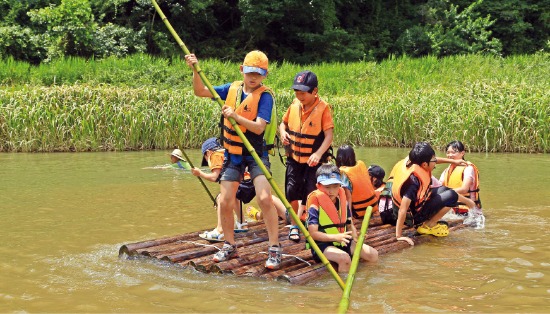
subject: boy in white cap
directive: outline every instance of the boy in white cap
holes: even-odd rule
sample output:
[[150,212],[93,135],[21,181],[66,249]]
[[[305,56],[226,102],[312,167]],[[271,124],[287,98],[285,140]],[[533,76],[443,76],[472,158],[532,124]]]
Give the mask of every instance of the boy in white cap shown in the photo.
[[[351,265],[351,257],[357,242],[357,232],[353,224],[352,219],[351,212],[347,204],[344,189],[340,186],[342,185],[339,168],[335,165],[331,164],[323,164],[316,170],[317,180],[317,189],[309,194],[306,205],[308,209],[308,219],[307,217],[308,230],[314,240],[328,260],[338,264],[338,272],[348,272]],[[376,262],[378,259],[378,251],[364,243],[361,252],[361,258],[369,262]],[[317,262],[321,261],[313,249],[311,249],[314,258]]]
[[[220,215],[225,238],[225,243],[221,250],[213,256],[213,262],[222,262],[238,256],[233,227],[234,223],[233,209],[237,203],[236,193],[247,167],[255,187],[257,201],[263,213],[269,239],[268,258],[264,267],[270,269],[278,269],[281,262],[282,250],[278,238],[278,219],[271,195],[271,188],[267,179],[259,166],[244,146],[242,140],[238,135],[229,121],[229,118],[235,119],[239,127],[260,157],[265,167],[269,170],[270,166],[264,133],[275,134],[276,127],[274,105],[274,97],[270,89],[262,84],[268,73],[268,58],[262,51],[250,51],[239,68],[244,80],[213,87],[225,104],[222,108],[223,121],[222,132],[222,140],[225,151],[224,162],[220,177]],[[193,88],[196,96],[212,98],[213,94],[204,84],[193,66],[197,61],[195,54],[185,55],[186,62],[193,70]]]
[[182,151],[179,149],[174,149],[170,155],[171,163],[171,167],[175,168],[180,169],[190,170],[191,168],[189,164],[183,157]]

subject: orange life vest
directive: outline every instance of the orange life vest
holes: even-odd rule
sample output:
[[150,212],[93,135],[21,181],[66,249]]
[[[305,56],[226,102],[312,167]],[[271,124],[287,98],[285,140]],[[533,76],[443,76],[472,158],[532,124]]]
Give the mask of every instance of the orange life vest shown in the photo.
[[[295,99],[289,108],[287,132],[290,136],[290,156],[296,161],[300,163],[306,163],[311,155],[319,149],[325,137],[322,127],[322,119],[324,111],[329,109],[328,104],[319,98],[316,101],[313,105],[314,107],[306,120],[302,124],[302,108],[299,100]],[[324,162],[328,156],[328,149],[320,160]]]
[[431,190],[430,186],[431,184],[431,174],[427,171],[418,165],[414,164],[408,167],[403,168],[406,162],[401,161],[397,163],[392,172],[393,176],[392,191],[392,200],[395,206],[399,207],[402,200],[401,189],[412,173],[420,182],[420,187],[417,192],[416,200],[412,207],[413,212],[418,212],[424,203],[429,197]]
[[[343,233],[347,231],[346,227],[347,217],[346,199],[344,189],[340,187],[338,195],[340,201],[339,202],[339,210],[337,210],[335,205],[327,194],[319,189],[315,190],[309,194],[306,208],[310,208],[311,206],[316,207],[311,201],[313,197],[317,198],[319,205],[318,211],[319,213],[319,231],[329,234],[334,234]],[[337,246],[341,246],[341,242],[332,242],[332,245]],[[322,189],[323,187],[318,185],[318,188]]]
[[[229,89],[225,104],[230,107],[239,115],[249,120],[253,121],[257,118],[259,101],[263,92],[270,92],[269,88],[262,85],[250,94],[241,102],[243,83],[242,81],[237,81],[232,83]],[[234,129],[229,120],[230,119],[223,119],[222,134],[223,146],[230,154],[241,155],[249,155],[248,150],[245,149],[243,142]],[[256,134],[248,130],[243,125],[238,125],[257,153],[262,157],[263,149],[263,133],[259,134]]]
[[357,161],[356,165],[351,167],[345,166],[340,167],[340,170],[348,177],[352,184],[353,188],[351,195],[352,208],[354,217],[358,218],[360,217],[364,217],[367,207],[372,205],[374,213],[378,208],[378,197],[371,182],[371,178],[368,172],[368,170],[363,161]]
[[[442,183],[443,185],[453,189],[461,187],[463,183],[464,177],[464,171],[467,166],[460,166],[450,165],[446,170],[446,174]],[[472,167],[474,171],[474,176],[475,184],[473,190],[469,190],[462,195],[470,199],[473,195],[473,200],[479,208],[481,208],[481,204],[479,196],[479,172],[477,167],[471,162],[467,162],[467,165]],[[458,208],[468,211],[468,208],[463,205]]]

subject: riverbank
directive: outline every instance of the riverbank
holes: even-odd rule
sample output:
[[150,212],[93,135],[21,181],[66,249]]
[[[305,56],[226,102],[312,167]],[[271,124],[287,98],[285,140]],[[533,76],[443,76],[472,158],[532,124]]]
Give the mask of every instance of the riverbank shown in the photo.
[[[466,143],[471,151],[504,152],[548,152],[550,148],[550,91],[550,53],[500,58],[485,56],[457,56],[440,59],[429,57],[418,59],[403,58],[376,63],[370,62],[317,64],[306,67],[318,73],[320,95],[333,105],[335,125],[335,146],[345,142],[369,147],[410,147],[415,141],[428,140],[439,149],[452,139],[459,139]],[[128,58],[97,61],[70,59],[37,66],[6,60],[0,61],[0,152],[104,151],[168,149],[177,146],[198,148],[204,139],[218,134],[219,106],[215,103],[192,95],[190,70],[180,59],[166,60],[137,55]],[[290,87],[294,74],[304,68],[293,64],[272,62],[266,84],[275,90],[279,120],[294,96]],[[204,60],[201,65],[212,84],[219,84],[239,79],[238,65],[217,60]],[[174,129],[176,138],[172,138],[169,128]]]

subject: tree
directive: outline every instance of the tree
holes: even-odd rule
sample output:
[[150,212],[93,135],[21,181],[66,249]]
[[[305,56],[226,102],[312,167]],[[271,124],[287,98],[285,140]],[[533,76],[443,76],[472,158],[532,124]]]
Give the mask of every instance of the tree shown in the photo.
[[[458,6],[451,3],[447,0],[429,0],[427,4],[421,7],[420,13],[423,18],[424,22],[421,27],[414,27],[407,30],[398,40],[401,49],[401,53],[418,56],[427,51],[427,43],[431,44],[428,53],[438,56],[445,56],[457,54],[478,53],[486,53],[499,55],[502,49],[502,45],[498,39],[492,37],[492,33],[489,29],[494,22],[489,15],[481,17],[477,9],[483,0],[478,0],[472,3],[459,13]],[[416,34],[417,38],[416,41],[411,34]]]
[[28,13],[33,23],[46,25],[46,31],[42,39],[48,43],[48,58],[50,59],[65,56],[81,56],[88,57],[92,55],[92,51],[93,35],[98,25],[94,21],[94,17],[88,0],[62,0],[60,6],[52,6],[36,10],[32,10]]

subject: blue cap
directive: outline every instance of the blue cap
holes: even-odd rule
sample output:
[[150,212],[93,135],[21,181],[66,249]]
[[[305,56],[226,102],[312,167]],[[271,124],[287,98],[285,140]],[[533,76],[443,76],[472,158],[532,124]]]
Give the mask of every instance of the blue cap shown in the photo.
[[322,174],[317,177],[317,183],[319,183],[323,185],[340,184],[341,185],[342,184],[341,180],[340,173],[336,172],[332,172],[329,174]]
[[218,142],[218,139],[215,137],[214,137],[207,139],[202,145],[202,153],[203,157],[202,161],[201,166],[206,166],[209,164],[206,160],[205,155],[206,151],[210,150],[213,151],[217,150],[221,148],[221,146]]
[[267,70],[262,68],[249,66],[243,66],[243,73],[258,73],[263,76],[266,76],[267,74]]

